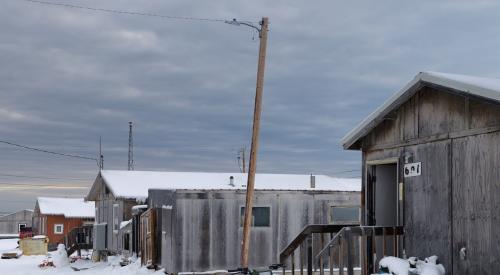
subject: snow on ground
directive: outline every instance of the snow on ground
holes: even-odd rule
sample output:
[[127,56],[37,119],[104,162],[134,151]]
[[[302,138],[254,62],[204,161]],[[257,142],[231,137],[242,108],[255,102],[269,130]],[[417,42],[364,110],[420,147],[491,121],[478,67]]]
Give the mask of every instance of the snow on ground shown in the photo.
[[[59,251],[49,253],[50,258],[56,263],[58,262],[61,266],[41,268],[37,266],[49,257],[45,256],[22,256],[17,259],[0,259],[0,270],[3,274],[16,275],[49,275],[51,274],[66,275],[72,274],[77,275],[164,275],[163,271],[158,271],[150,270],[140,266],[140,261],[138,260],[124,267],[119,266],[120,257],[110,257],[108,262],[93,263],[89,260],[78,260],[74,263],[69,264],[62,258],[65,252]],[[10,240],[0,240],[0,252],[16,250],[17,245],[17,241]],[[75,267],[82,270],[76,272],[72,267]]]
[[[379,269],[390,272],[390,274],[401,275],[417,274],[422,275],[445,275],[445,271],[444,266],[438,263],[438,256],[432,256],[427,258],[423,261],[419,260],[415,257],[411,257],[408,259],[403,259],[395,257],[389,256],[381,259],[379,263]],[[389,274],[387,273],[378,273],[381,274]]]
[[15,251],[18,246],[18,240],[20,240],[16,238],[14,239],[0,239],[0,254],[6,252],[10,252]]

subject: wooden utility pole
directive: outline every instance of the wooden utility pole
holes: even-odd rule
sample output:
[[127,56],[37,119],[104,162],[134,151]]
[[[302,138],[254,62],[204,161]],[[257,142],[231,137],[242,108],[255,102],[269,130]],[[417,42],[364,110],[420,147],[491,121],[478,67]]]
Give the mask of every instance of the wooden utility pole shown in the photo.
[[242,152],[241,150],[242,156],[242,173],[246,173],[246,165],[245,154],[246,148],[242,148]]
[[256,165],[260,126],[260,121],[262,105],[262,100],[264,77],[264,73],[267,43],[268,23],[268,18],[263,16],[261,23],[261,27],[259,31],[260,42],[258,64],[255,102],[253,124],[251,148],[250,151],[249,167],[247,185],[245,212],[243,228],[243,235],[241,251],[241,265],[243,273],[248,273],[249,250],[250,232],[252,220],[252,213]]

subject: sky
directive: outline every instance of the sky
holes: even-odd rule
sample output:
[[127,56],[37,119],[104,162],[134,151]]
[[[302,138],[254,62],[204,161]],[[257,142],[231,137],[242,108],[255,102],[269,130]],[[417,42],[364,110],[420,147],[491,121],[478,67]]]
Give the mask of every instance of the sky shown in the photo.
[[[137,170],[228,172],[240,172],[236,153],[245,146],[249,156],[259,40],[252,28],[204,20],[178,20],[169,18],[110,13],[44,4],[25,0],[5,0],[0,5],[0,140],[67,154],[97,158],[101,136],[105,169],[127,169],[128,121],[134,122],[134,162]],[[360,177],[360,152],[343,150],[339,140],[378,106],[421,71],[434,71],[500,78],[500,3],[493,1],[294,1],[286,0],[222,1],[70,0],[63,3],[99,8],[173,16],[228,20],[235,19],[256,22],[266,15],[270,21],[257,171],[263,173],[325,174],[342,177]],[[98,173],[96,161],[65,157],[27,150],[0,142],[0,213],[34,207],[36,196],[84,196]]]

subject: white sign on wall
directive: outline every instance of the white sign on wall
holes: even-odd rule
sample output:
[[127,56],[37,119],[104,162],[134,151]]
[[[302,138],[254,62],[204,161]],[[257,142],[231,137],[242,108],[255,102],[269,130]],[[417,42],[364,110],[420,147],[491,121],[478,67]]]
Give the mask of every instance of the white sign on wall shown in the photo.
[[404,165],[404,177],[409,177],[420,176],[421,174],[421,162],[416,162],[418,163],[409,163]]

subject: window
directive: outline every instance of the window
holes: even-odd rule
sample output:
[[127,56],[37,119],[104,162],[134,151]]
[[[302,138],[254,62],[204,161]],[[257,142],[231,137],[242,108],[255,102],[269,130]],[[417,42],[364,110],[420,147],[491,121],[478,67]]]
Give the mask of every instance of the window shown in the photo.
[[63,234],[64,229],[64,225],[62,224],[54,224],[54,234]]
[[22,232],[20,231],[28,226],[27,225],[26,223],[19,223],[18,226],[18,232]]
[[123,249],[128,251],[129,250],[130,250],[129,244],[130,240],[130,234],[126,233],[128,234],[124,234],[123,237],[123,241],[124,245]]
[[[269,227],[270,225],[270,207],[253,207],[252,210],[252,220],[251,225],[254,227]],[[241,207],[240,218],[240,226],[243,226],[244,217],[245,213],[245,207]]]
[[113,204],[113,210],[112,208],[113,214],[113,229],[114,231],[118,231],[119,229],[119,222],[120,224],[119,217],[119,204]]
[[360,208],[357,206],[331,206],[330,211],[330,222],[334,224],[359,224],[360,217],[359,210]]

